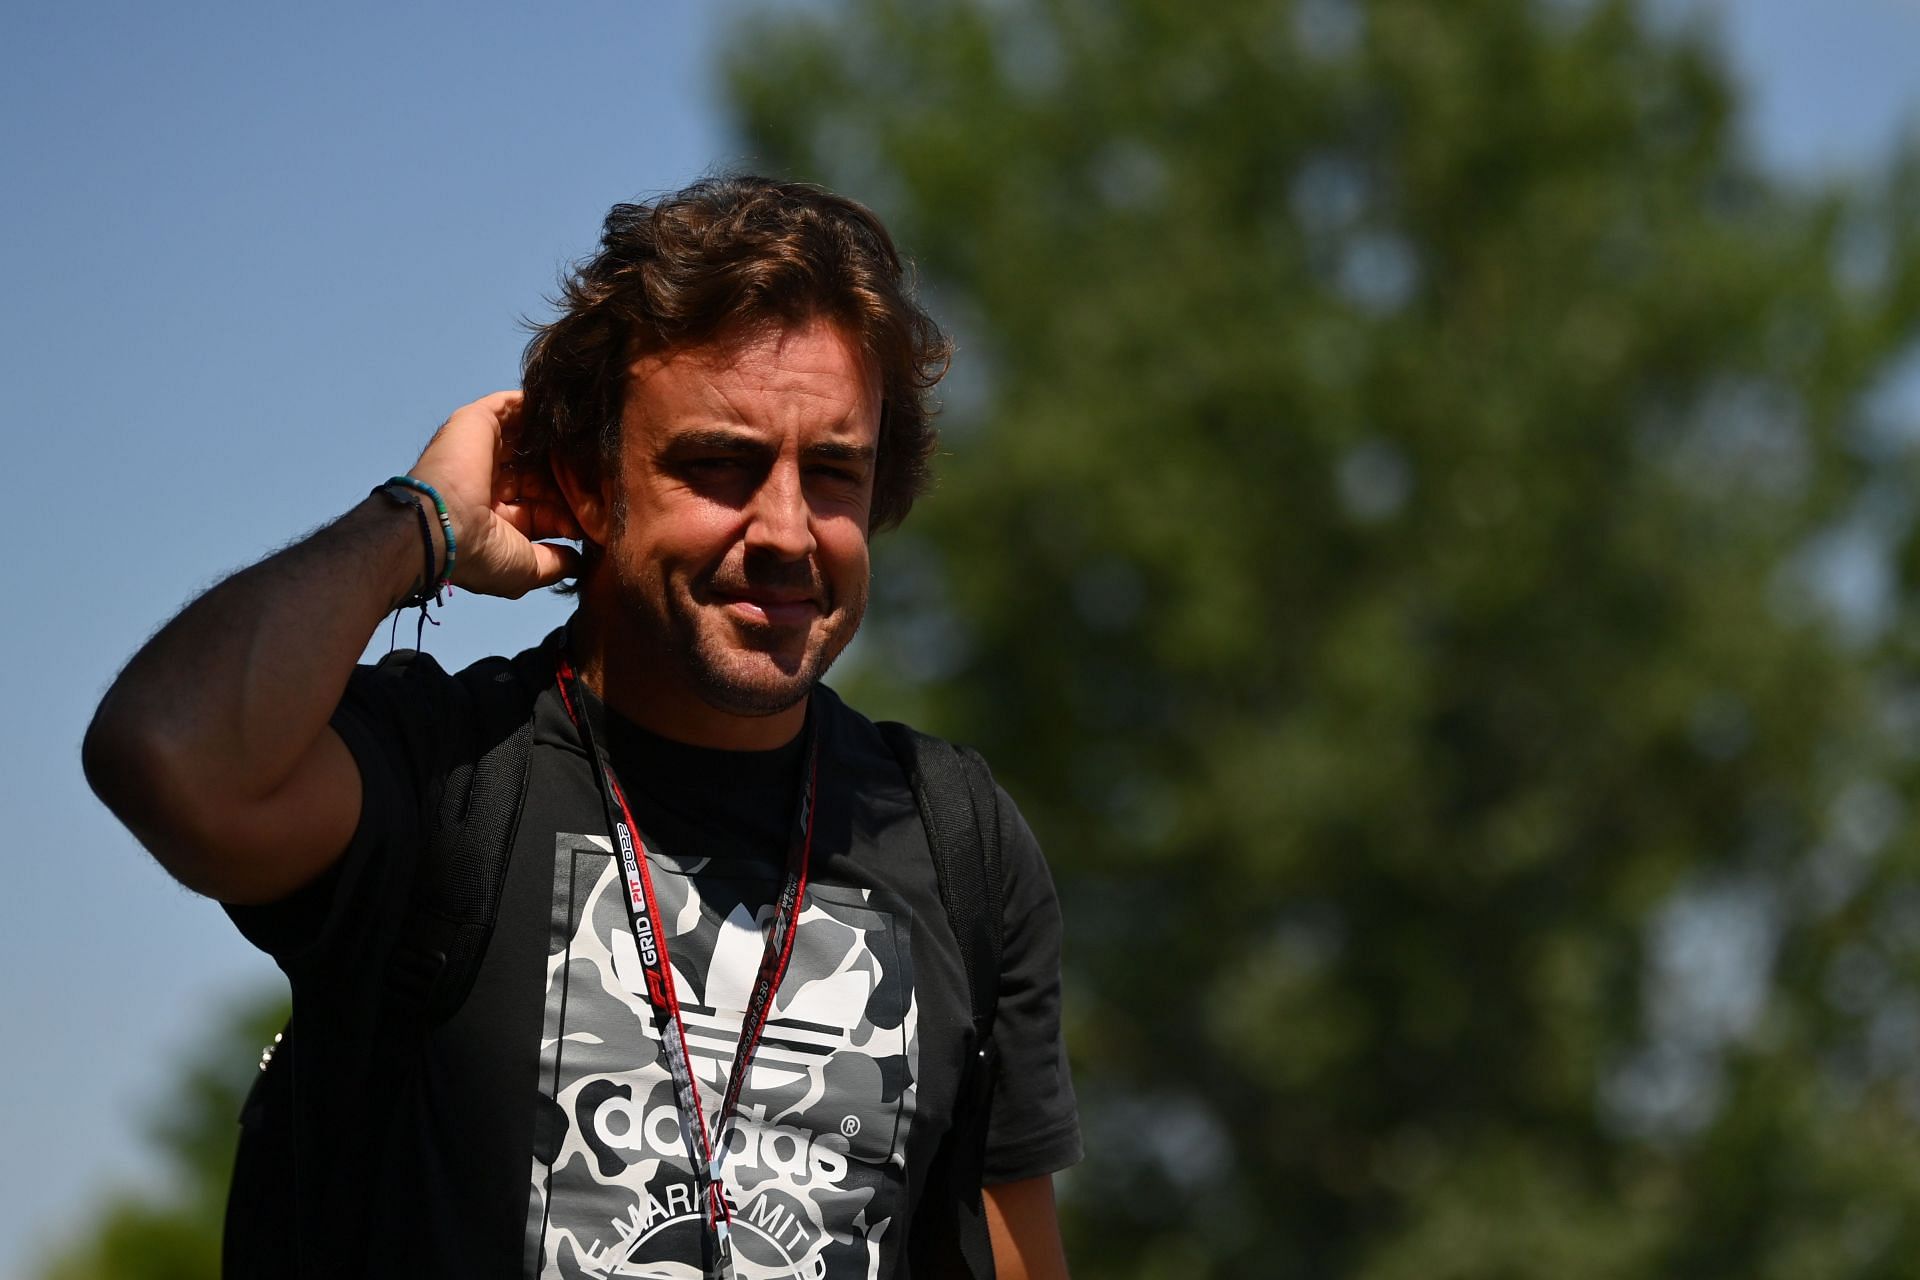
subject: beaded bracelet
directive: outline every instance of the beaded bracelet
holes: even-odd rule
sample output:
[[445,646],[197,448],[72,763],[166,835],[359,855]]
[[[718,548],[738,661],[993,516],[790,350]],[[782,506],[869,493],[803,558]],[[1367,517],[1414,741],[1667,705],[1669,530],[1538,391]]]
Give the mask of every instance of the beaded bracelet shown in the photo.
[[448,508],[438,492],[431,485],[407,475],[400,475],[389,478],[387,485],[398,485],[422,494],[429,498],[435,506],[444,536],[446,551],[446,562],[439,581],[440,588],[450,586],[456,558],[456,542]]
[[398,602],[397,608],[423,607],[430,602],[438,602],[439,591],[436,585],[436,554],[428,518],[423,504],[404,487],[391,484],[381,484],[370,492],[383,496],[398,506],[410,509],[416,518],[423,547],[423,572],[419,579],[419,587]]

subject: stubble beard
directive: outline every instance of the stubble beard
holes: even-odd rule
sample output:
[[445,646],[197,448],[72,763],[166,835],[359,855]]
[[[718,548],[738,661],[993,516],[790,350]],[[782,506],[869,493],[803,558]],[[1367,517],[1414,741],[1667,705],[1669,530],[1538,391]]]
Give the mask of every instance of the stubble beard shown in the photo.
[[[850,599],[826,594],[827,607],[808,629],[806,644],[793,661],[754,644],[755,632],[722,614],[719,606],[702,602],[717,571],[709,569],[690,587],[661,582],[647,584],[622,578],[618,585],[624,608],[648,631],[661,638],[664,658],[680,669],[701,701],[726,715],[764,717],[781,713],[806,700],[856,633],[864,615],[868,594],[864,579]],[[765,629],[765,640],[776,639],[774,628]]]

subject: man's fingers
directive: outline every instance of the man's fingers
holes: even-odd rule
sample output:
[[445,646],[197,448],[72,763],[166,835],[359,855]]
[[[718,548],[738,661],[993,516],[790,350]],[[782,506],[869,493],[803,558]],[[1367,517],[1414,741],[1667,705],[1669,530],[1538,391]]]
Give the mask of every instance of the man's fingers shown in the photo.
[[578,550],[568,545],[545,542],[532,542],[537,586],[548,586],[579,573],[581,566],[581,557]]
[[495,506],[495,511],[508,525],[530,540],[561,538],[579,540],[585,537],[570,509],[562,501],[522,501]]
[[498,423],[497,442],[498,455],[502,465],[511,465],[510,460],[517,457],[518,443],[524,424],[524,396],[517,391],[495,393],[484,400]]
[[460,407],[443,424],[438,435],[443,435],[463,423],[475,424],[484,421],[490,433],[497,439],[511,434],[517,430],[523,397],[518,390],[504,391],[495,392]]
[[506,502],[526,502],[530,501],[559,502],[564,500],[561,490],[544,468],[509,465],[504,465],[499,470],[496,480],[496,493],[499,500]]
[[517,416],[524,400],[523,392],[518,389],[506,389],[491,393],[474,402],[474,406],[484,408],[504,421],[509,416]]

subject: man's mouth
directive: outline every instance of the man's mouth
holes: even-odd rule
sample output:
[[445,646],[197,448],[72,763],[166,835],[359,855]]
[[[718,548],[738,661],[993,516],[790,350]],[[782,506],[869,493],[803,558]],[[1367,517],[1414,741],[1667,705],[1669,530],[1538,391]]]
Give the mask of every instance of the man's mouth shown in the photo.
[[738,620],[754,626],[787,629],[807,626],[821,612],[818,603],[810,596],[788,596],[758,593],[736,596],[720,593],[718,599],[728,613]]
[[825,611],[821,593],[811,581],[765,582],[748,578],[740,583],[709,583],[708,590],[709,597],[737,622],[752,628],[790,629],[807,627]]
[[696,592],[726,612],[736,623],[754,630],[789,630],[810,628],[814,620],[827,612],[827,592],[809,564],[759,565],[759,571],[740,572],[736,565],[730,573],[723,564],[704,582],[704,591]]

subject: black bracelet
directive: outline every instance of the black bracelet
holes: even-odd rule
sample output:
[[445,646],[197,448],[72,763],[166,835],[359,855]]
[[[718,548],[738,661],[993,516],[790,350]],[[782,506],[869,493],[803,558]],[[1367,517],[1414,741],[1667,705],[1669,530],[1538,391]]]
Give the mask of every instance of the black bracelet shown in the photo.
[[395,608],[423,607],[430,602],[439,602],[439,593],[436,587],[436,558],[430,523],[422,503],[406,490],[390,483],[374,487],[371,492],[381,494],[398,505],[411,508],[416,517],[424,548],[424,568],[421,580],[422,586],[399,601]]

